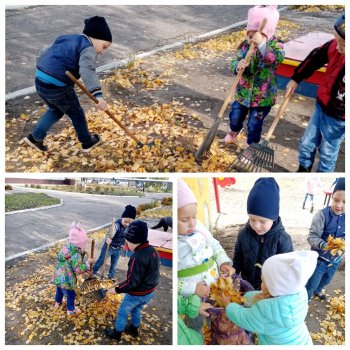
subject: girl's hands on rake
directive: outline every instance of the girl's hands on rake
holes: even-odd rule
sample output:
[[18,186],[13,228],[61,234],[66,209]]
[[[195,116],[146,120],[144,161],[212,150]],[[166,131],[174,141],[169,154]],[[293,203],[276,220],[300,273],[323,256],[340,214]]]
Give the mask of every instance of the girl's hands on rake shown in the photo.
[[211,309],[209,308],[213,308],[213,306],[209,303],[201,302],[199,310],[199,314],[205,317],[208,317],[209,315],[209,313],[205,310]]
[[235,269],[227,263],[223,263],[220,267],[220,273],[222,277],[226,278],[233,275],[235,273]]
[[236,71],[239,72],[241,70],[243,70],[249,65],[245,59],[243,59],[239,61],[237,65]]
[[200,282],[196,284],[195,294],[199,296],[199,297],[206,298],[210,296],[210,289],[204,282]]

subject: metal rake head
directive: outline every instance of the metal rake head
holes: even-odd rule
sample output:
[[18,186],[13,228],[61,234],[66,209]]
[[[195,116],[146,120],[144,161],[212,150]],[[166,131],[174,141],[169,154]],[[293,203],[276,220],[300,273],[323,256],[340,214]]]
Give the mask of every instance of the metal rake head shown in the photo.
[[274,150],[273,150],[265,145],[268,144],[264,142],[260,144],[253,143],[240,154],[233,164],[227,169],[230,171],[235,170],[238,172],[260,172],[264,168],[274,168]]
[[104,289],[99,289],[84,295],[84,298],[85,302],[89,304],[94,302],[101,301],[106,297],[106,290]]
[[96,279],[89,279],[82,282],[82,283],[79,287],[80,292],[83,294],[87,294],[92,292],[100,288],[100,284],[101,284],[100,280]]

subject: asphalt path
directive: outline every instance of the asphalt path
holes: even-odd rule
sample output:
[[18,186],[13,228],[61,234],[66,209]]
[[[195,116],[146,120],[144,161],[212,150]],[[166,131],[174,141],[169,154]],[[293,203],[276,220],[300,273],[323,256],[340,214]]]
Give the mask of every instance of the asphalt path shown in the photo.
[[[28,212],[16,213],[5,216],[5,258],[49,244],[62,239],[67,238],[70,226],[73,221],[79,221],[84,229],[88,231],[107,224],[112,220],[113,216],[119,218],[124,210],[124,207],[128,204],[136,206],[143,203],[147,203],[157,199],[171,196],[170,194],[158,193],[145,193],[144,197],[109,196],[105,195],[91,195],[39,189],[39,192],[48,194],[54,197],[62,199],[64,205],[48,209],[39,210]],[[152,225],[157,220],[147,222]],[[28,188],[28,191],[34,191]]]
[[8,8],[5,12],[5,21],[6,59],[5,63],[6,75],[6,93],[34,86],[35,59],[40,49],[44,46],[51,44],[56,37],[63,34],[82,33],[84,19],[95,15],[104,16],[111,27],[113,38],[113,44],[100,58],[98,66],[122,59],[131,58],[138,53],[152,50],[179,41],[187,41],[196,36],[246,20],[248,9],[252,6],[242,6],[188,5],[190,6],[143,5],[127,6],[123,5],[105,6],[59,6],[33,6],[18,8]]

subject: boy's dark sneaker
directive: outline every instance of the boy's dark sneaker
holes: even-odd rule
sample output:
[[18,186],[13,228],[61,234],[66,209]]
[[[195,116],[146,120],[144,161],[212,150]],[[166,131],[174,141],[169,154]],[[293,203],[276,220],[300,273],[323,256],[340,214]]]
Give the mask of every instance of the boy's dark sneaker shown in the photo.
[[319,293],[315,293],[315,297],[316,295],[320,300],[325,301],[327,300],[327,298],[325,294]]
[[82,144],[82,148],[84,152],[87,152],[91,150],[95,147],[101,143],[101,140],[99,135],[97,134],[93,134],[91,137],[90,141],[86,143]]
[[137,337],[139,335],[138,331],[138,327],[136,327],[132,325],[127,325],[125,329],[125,333],[127,333],[131,335],[133,337]]
[[110,338],[114,339],[118,341],[122,340],[121,339],[122,332],[119,332],[114,329],[116,328],[108,328],[104,330],[105,335],[109,337]]
[[297,171],[299,173],[307,172],[307,173],[311,172],[311,168],[312,168],[311,166],[307,168],[306,168],[301,165],[299,165],[299,167]]
[[27,134],[29,135],[23,139],[28,145],[40,151],[41,152],[47,152],[48,150],[48,149],[43,143],[43,141],[36,141],[32,135],[31,134]]

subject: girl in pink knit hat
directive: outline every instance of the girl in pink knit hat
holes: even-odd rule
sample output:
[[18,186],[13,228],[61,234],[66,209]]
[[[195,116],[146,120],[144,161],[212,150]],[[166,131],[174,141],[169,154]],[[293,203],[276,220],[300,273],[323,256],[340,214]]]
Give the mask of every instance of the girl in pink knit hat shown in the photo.
[[85,251],[87,243],[87,236],[85,231],[81,228],[79,223],[73,223],[70,229],[69,234],[68,244],[64,245],[62,249],[57,256],[59,262],[58,263],[54,273],[53,282],[56,286],[55,304],[54,307],[58,308],[62,305],[63,297],[67,297],[67,315],[72,316],[80,314],[81,310],[75,307],[74,303],[76,295],[75,290],[77,280],[76,275],[84,273],[93,264],[94,259],[89,258],[85,264],[83,260],[84,255],[88,256],[88,253]]
[[210,291],[210,284],[216,281],[221,274],[226,277],[234,273],[232,262],[219,242],[211,234],[202,223],[197,220],[197,200],[190,188],[183,180],[179,179],[178,182],[178,277],[178,294],[186,297],[195,294],[201,297],[205,298],[209,297]]
[[[235,98],[229,115],[230,123],[230,130],[224,139],[226,144],[233,143],[243,128],[243,124],[248,114],[247,131],[247,142],[249,146],[252,143],[259,143],[261,137],[263,122],[266,117],[275,103],[277,91],[276,74],[277,66],[284,60],[283,43],[273,35],[278,23],[279,17],[279,13],[276,6],[266,6],[258,5],[249,10],[246,30],[247,32],[247,37],[240,45],[236,56],[231,63],[231,69],[236,73],[243,69],[243,73],[237,86]],[[248,63],[245,58],[251,44],[255,44],[256,50]],[[258,31],[259,27],[265,17],[268,21],[260,34]]]

